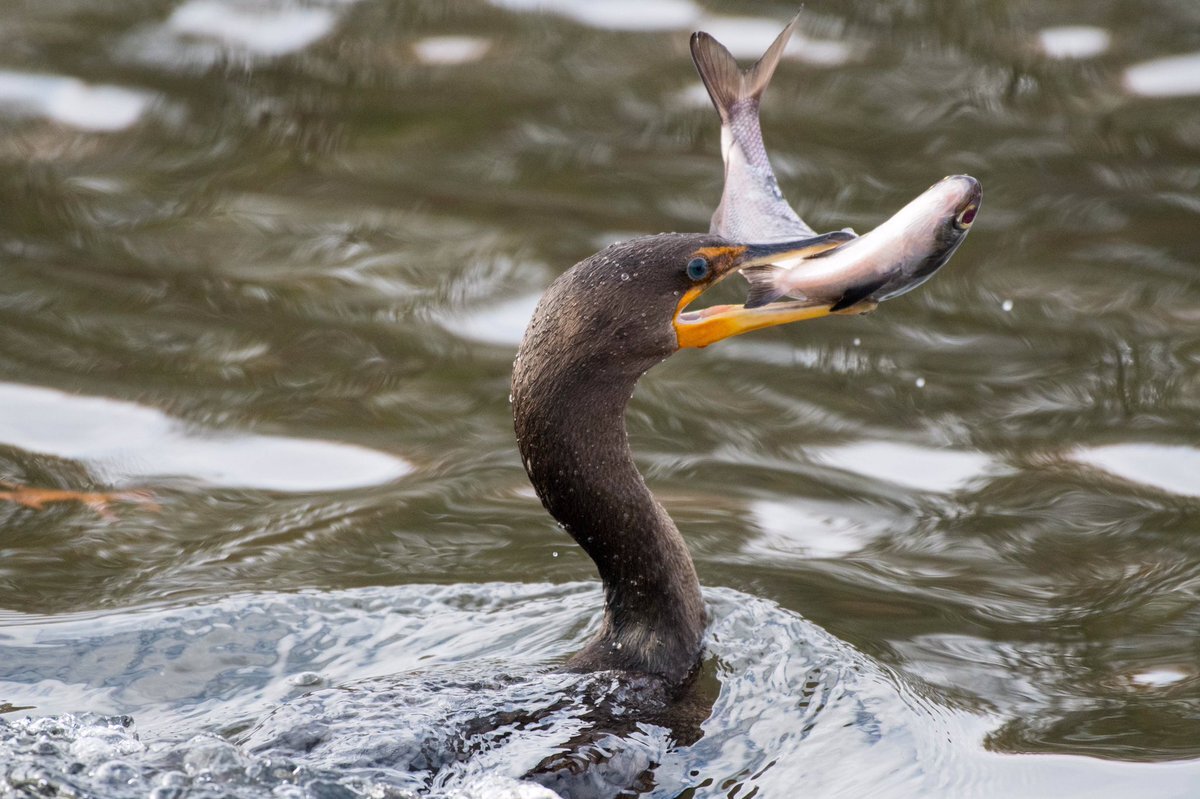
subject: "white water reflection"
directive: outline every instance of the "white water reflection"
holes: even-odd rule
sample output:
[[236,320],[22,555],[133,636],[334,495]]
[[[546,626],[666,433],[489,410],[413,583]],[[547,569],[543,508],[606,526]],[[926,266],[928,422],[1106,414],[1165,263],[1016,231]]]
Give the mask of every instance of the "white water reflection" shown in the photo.
[[490,0],[494,5],[515,11],[526,12],[532,11],[551,13],[566,17],[586,26],[619,30],[670,30],[684,28],[692,24],[700,15],[700,8],[689,0],[660,0],[650,4],[642,0],[605,0],[601,3],[594,0]]
[[20,116],[40,116],[78,129],[96,131],[114,131],[126,129],[138,121],[154,98],[153,94],[110,85],[93,85],[74,78],[55,75],[0,71],[0,111]]
[[149,477],[184,476],[214,485],[282,491],[338,490],[386,483],[410,473],[411,465],[396,456],[358,446],[316,440],[192,428],[154,408],[106,398],[75,395],[40,387],[0,383],[0,444],[84,462],[108,482],[118,486]]
[[[692,28],[707,31],[724,44],[736,58],[753,60],[759,58],[781,30],[781,20],[774,18],[707,16],[700,7],[689,0],[662,0],[650,4],[642,0],[606,0],[600,3],[589,0],[490,0],[494,5],[514,11],[552,13],[587,26],[615,30],[643,31],[680,30]],[[785,51],[785,56],[819,66],[837,66],[848,62],[854,54],[853,46],[837,40],[809,38],[797,30]]]
[[[781,26],[779,20],[763,18],[705,16],[696,23],[698,27],[714,36],[737,58],[752,61],[758,59],[779,33]],[[805,36],[802,30],[796,30],[784,52],[785,57],[801,61],[818,66],[837,66],[847,63],[855,53],[853,47],[846,42],[829,39],[816,39]]]
[[1200,497],[1200,450],[1182,445],[1165,445],[1142,443],[1129,443],[1082,449],[1072,454],[1075,459],[1132,482],[1150,486],[1175,494]]
[[260,4],[243,6],[218,0],[193,0],[176,9],[166,23],[167,29],[179,36],[215,39],[229,46],[247,50],[258,55],[277,56],[301,50],[328,34],[333,28],[337,18],[332,10],[318,7],[297,7],[265,8]]
[[1164,97],[1200,95],[1200,53],[1189,54],[1150,60],[1127,68],[1124,77],[1124,86],[1132,93],[1149,97]]
[[814,459],[832,466],[877,480],[885,481],[920,490],[935,492],[947,492],[959,489],[971,481],[988,473],[993,461],[982,453],[955,450],[931,449],[895,442],[873,441],[852,444],[814,451]]
[[1136,673],[1130,676],[1130,682],[1137,687],[1146,688],[1166,688],[1182,681],[1190,677],[1187,672],[1174,668],[1161,668]]
[[442,324],[449,332],[467,340],[489,344],[515,347],[519,344],[540,298],[538,293],[499,301],[475,310],[464,310],[443,319]]
[[414,53],[422,63],[433,65],[453,65],[473,62],[481,59],[490,48],[491,44],[486,38],[469,36],[438,36],[423,38],[413,45]]
[[842,503],[825,503],[809,501],[786,502],[762,499],[751,504],[750,511],[762,534],[747,541],[742,548],[744,553],[773,560],[782,556],[809,559],[839,558],[861,550],[897,526],[897,519],[876,508],[863,508],[860,515],[857,509]]
[[1059,59],[1083,59],[1095,57],[1107,51],[1112,37],[1106,29],[1090,26],[1079,25],[1045,28],[1038,33],[1038,44],[1041,51],[1049,57]]

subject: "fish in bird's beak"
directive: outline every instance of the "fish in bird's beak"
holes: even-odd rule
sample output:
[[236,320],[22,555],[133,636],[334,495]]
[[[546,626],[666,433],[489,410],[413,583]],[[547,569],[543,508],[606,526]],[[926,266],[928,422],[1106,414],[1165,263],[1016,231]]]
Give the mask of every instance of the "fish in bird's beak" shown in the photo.
[[752,284],[745,306],[752,308],[767,305],[785,296],[817,303],[831,303],[833,312],[848,308],[864,300],[878,302],[900,295],[921,285],[949,260],[969,232],[982,200],[982,187],[973,177],[960,175],[943,178],[874,230],[839,247],[807,256],[781,256],[768,265],[747,266],[742,272]]
[[969,229],[981,202],[981,185],[969,176],[952,176],[940,181],[862,239],[848,230],[814,237],[814,232],[787,203],[775,177],[762,139],[759,113],[761,99],[798,23],[798,15],[786,26],[756,64],[743,71],[727,49],[706,32],[693,33],[691,44],[693,61],[720,117],[725,180],[721,201],[712,218],[710,231],[732,241],[773,242],[747,246],[732,265],[712,282],[738,271],[751,282],[745,306],[722,305],[696,311],[685,310],[711,283],[687,292],[673,320],[680,347],[703,347],[727,337],[762,328],[836,313],[855,314],[873,310],[880,301],[903,294],[924,282],[952,256]]
[[[689,290],[680,301],[674,321],[679,347],[702,347],[728,337],[759,329],[838,313],[855,314],[872,310],[883,300],[898,296],[922,284],[951,257],[968,233],[982,200],[981,184],[967,176],[951,176],[940,181],[884,223],[861,238],[842,231],[792,242],[737,246],[728,249],[713,280]],[[744,306],[720,305],[696,311],[685,310],[700,295],[733,272],[741,272],[751,281],[750,293]]]
[[[729,276],[742,270],[766,267],[778,261],[802,260],[843,245],[854,238],[853,234],[834,232],[811,238],[781,243],[736,245],[719,249],[719,253],[713,253],[714,274],[711,279],[684,293],[678,304],[673,324],[680,348],[700,348],[729,337],[764,328],[828,315],[834,311],[832,302],[782,301],[751,308],[741,305],[718,305],[694,311],[686,310],[698,297]],[[872,309],[875,305],[868,301],[839,312],[850,314],[861,313]]]

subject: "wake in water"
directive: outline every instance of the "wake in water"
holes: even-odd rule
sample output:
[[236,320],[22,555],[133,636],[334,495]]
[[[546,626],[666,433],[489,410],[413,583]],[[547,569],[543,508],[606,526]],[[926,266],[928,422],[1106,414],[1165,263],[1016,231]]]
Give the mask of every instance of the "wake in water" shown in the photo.
[[[1012,795],[1069,797],[1132,792],[1153,767],[1157,790],[1140,796],[1177,796],[1200,780],[1200,765],[1181,763],[1168,772],[1159,766],[1060,756],[1003,755],[985,751],[985,736],[1005,720],[951,705],[772,602],[723,588],[705,593],[711,616],[705,663],[690,689],[693,714],[664,712],[660,719],[622,717],[629,704],[645,709],[647,697],[611,676],[562,674],[549,670],[586,638],[587,630],[571,623],[596,607],[595,586],[486,584],[363,589],[329,594],[245,595],[206,606],[136,612],[110,618],[100,631],[89,617],[9,626],[14,635],[0,643],[0,689],[3,701],[53,711],[60,696],[79,706],[127,709],[138,717],[63,713],[47,717],[0,720],[0,795],[135,797],[429,797],[539,799],[624,785],[646,796],[673,797],[690,788],[695,796],[785,796],[802,783],[811,796],[950,797]],[[499,652],[521,653],[502,666]]]
[[[681,702],[646,694],[660,689],[601,674],[578,675],[547,670],[560,651],[577,645],[585,631],[550,648],[541,643],[546,619],[569,616],[595,601],[592,587],[483,586],[343,592],[332,596],[301,595],[240,597],[213,606],[142,614],[136,639],[128,637],[128,625],[115,624],[107,640],[88,640],[101,659],[108,649],[178,652],[180,657],[204,642],[240,653],[248,648],[277,653],[293,666],[323,666],[336,675],[340,658],[354,653],[375,666],[440,630],[458,651],[449,665],[438,664],[439,651],[424,641],[429,665],[408,675],[351,680],[337,687],[321,688],[268,709],[269,684],[230,677],[227,664],[201,665],[189,701],[146,709],[150,719],[176,712],[194,723],[191,734],[164,736],[149,728],[139,735],[130,716],[71,715],[0,721],[0,781],[5,791],[72,792],[117,797],[180,795],[201,787],[237,797],[297,791],[355,796],[493,796],[504,789],[519,797],[612,791],[616,784],[653,795],[673,795],[688,786],[770,783],[789,741],[801,742],[826,725],[851,733],[861,747],[878,744],[883,726],[856,685],[867,676],[881,696],[895,698],[890,677],[807,622],[765,601],[728,591],[709,592],[713,613],[708,660]],[[511,668],[485,658],[498,633],[519,651],[540,646],[543,663]],[[357,622],[389,605],[373,635]],[[84,634],[86,624],[67,623],[61,633],[69,638]],[[225,693],[223,711],[205,697],[218,691]],[[230,705],[251,711],[230,719]],[[22,649],[19,658],[31,658],[36,649]],[[39,656],[54,659],[52,645]]]

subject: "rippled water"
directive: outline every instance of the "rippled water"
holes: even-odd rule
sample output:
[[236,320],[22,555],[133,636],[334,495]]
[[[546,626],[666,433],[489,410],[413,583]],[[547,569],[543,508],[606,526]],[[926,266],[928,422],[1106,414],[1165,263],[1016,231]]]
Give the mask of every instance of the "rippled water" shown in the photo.
[[[792,12],[791,6],[508,0],[463,3],[150,1],[18,4],[0,14],[0,480],[43,487],[150,492],[100,512],[66,503],[33,510],[0,501],[0,795],[65,790],[103,795],[488,795],[536,789],[515,781],[587,726],[578,709],[607,688],[545,671],[585,641],[600,603],[592,565],[541,511],[515,453],[507,397],[512,354],[538,294],[556,274],[610,241],[647,232],[706,229],[722,180],[716,119],[687,58],[687,32],[702,27],[753,59]],[[801,781],[812,796],[1194,796],[1200,783],[1200,352],[1200,8],[1191,2],[863,2],[806,4],[800,35],[765,99],[764,130],[784,190],[816,229],[871,228],[940,176],[964,171],[982,180],[986,201],[969,240],[937,279],[869,316],[808,322],[677,355],[643,380],[628,415],[638,462],[689,540],[714,619],[696,701],[705,710],[698,732],[651,724],[599,745],[657,766],[647,790],[657,796],[788,796]],[[544,708],[548,721],[504,736],[464,735],[458,764],[404,758],[404,745],[437,741],[474,717]],[[317,737],[307,752],[285,745],[279,725]]]

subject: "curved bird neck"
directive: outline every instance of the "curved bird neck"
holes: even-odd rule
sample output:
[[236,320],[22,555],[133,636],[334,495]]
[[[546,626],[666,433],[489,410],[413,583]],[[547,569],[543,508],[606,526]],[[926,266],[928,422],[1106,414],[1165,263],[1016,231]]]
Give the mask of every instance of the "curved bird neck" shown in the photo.
[[624,418],[625,406],[643,369],[620,375],[560,362],[523,364],[520,355],[514,371],[513,408],[518,444],[527,473],[543,505],[595,562],[605,589],[605,611],[601,630],[567,666],[582,671],[611,669],[660,675],[674,684],[682,681],[698,664],[705,617],[695,568],[678,529],[650,492],[635,465],[628,444]]

